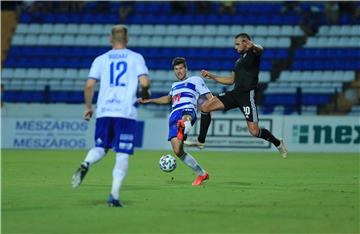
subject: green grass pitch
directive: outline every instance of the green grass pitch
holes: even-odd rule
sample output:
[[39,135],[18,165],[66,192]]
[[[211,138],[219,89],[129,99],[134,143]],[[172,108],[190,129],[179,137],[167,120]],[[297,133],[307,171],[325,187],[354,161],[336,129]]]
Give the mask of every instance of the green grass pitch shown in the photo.
[[73,173],[85,156],[86,151],[16,150],[2,150],[2,206],[1,227],[2,233],[234,233],[359,233],[359,156],[355,154],[338,154],[290,153],[288,160],[283,158],[275,152],[268,153],[222,152],[192,151],[193,156],[210,172],[210,181],[199,187],[190,186],[196,175],[179,160],[177,169],[171,173],[162,173],[157,166],[161,154],[170,152],[150,151],[138,151],[129,159],[129,171],[120,194],[125,208],[110,208],[106,203],[111,185],[114,154],[112,153],[91,168],[82,185],[77,189],[71,189],[70,180]]

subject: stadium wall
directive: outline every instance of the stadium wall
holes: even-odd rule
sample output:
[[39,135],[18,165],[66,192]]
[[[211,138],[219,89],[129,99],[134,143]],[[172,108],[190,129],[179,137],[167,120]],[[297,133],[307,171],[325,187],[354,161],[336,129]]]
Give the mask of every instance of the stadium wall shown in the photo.
[[[75,116],[81,116],[81,108],[74,106],[74,111],[67,115],[57,107],[58,112],[54,112],[51,108],[46,110],[28,111],[17,107],[15,111],[7,110],[2,112],[2,148],[49,149],[87,149],[93,146],[94,121],[86,122]],[[284,138],[290,152],[360,152],[360,127],[359,118],[355,116],[278,116],[262,115],[260,125],[272,131],[274,135]],[[248,132],[243,116],[238,114],[228,114],[216,113],[210,126],[206,143],[206,150],[239,151],[271,151],[272,146],[264,140],[252,137]],[[136,148],[151,150],[171,150],[170,145],[167,141],[168,123],[166,116],[159,118],[141,115],[137,123]],[[196,123],[189,137],[196,137],[199,130],[199,122]]]

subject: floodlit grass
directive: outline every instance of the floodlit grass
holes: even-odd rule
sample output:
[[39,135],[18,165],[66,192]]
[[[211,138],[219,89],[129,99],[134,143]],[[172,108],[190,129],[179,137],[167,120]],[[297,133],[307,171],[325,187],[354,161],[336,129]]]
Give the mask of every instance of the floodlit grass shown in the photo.
[[2,233],[359,233],[359,156],[355,154],[327,154],[291,153],[288,159],[283,159],[276,153],[215,152],[193,151],[193,156],[210,172],[210,180],[201,187],[191,187],[196,175],[178,159],[178,167],[173,173],[162,173],[158,167],[158,160],[161,155],[168,152],[150,151],[138,151],[130,158],[129,171],[120,195],[125,208],[109,208],[106,203],[111,186],[114,153],[110,154],[91,168],[83,184],[77,189],[71,189],[70,178],[85,156],[86,151],[70,151],[2,150]]

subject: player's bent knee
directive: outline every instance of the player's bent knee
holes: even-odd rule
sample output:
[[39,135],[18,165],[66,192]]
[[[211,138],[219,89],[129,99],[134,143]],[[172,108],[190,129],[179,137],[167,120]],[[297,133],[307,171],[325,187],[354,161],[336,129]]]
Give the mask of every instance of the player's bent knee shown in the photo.
[[248,129],[250,133],[252,136],[257,137],[258,135],[258,129],[249,129],[251,128]]
[[205,104],[201,106],[201,111],[206,113],[209,112],[210,112],[210,108],[209,105]]

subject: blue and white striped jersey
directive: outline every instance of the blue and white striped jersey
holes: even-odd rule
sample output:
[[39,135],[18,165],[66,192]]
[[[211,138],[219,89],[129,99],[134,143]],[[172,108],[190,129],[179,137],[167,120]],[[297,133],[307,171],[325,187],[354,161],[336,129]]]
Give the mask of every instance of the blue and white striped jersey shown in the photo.
[[169,95],[172,96],[172,110],[171,115],[175,111],[180,109],[191,108],[196,111],[197,102],[200,95],[203,95],[211,92],[208,88],[201,77],[197,76],[192,76],[185,79],[185,80],[173,83]]

